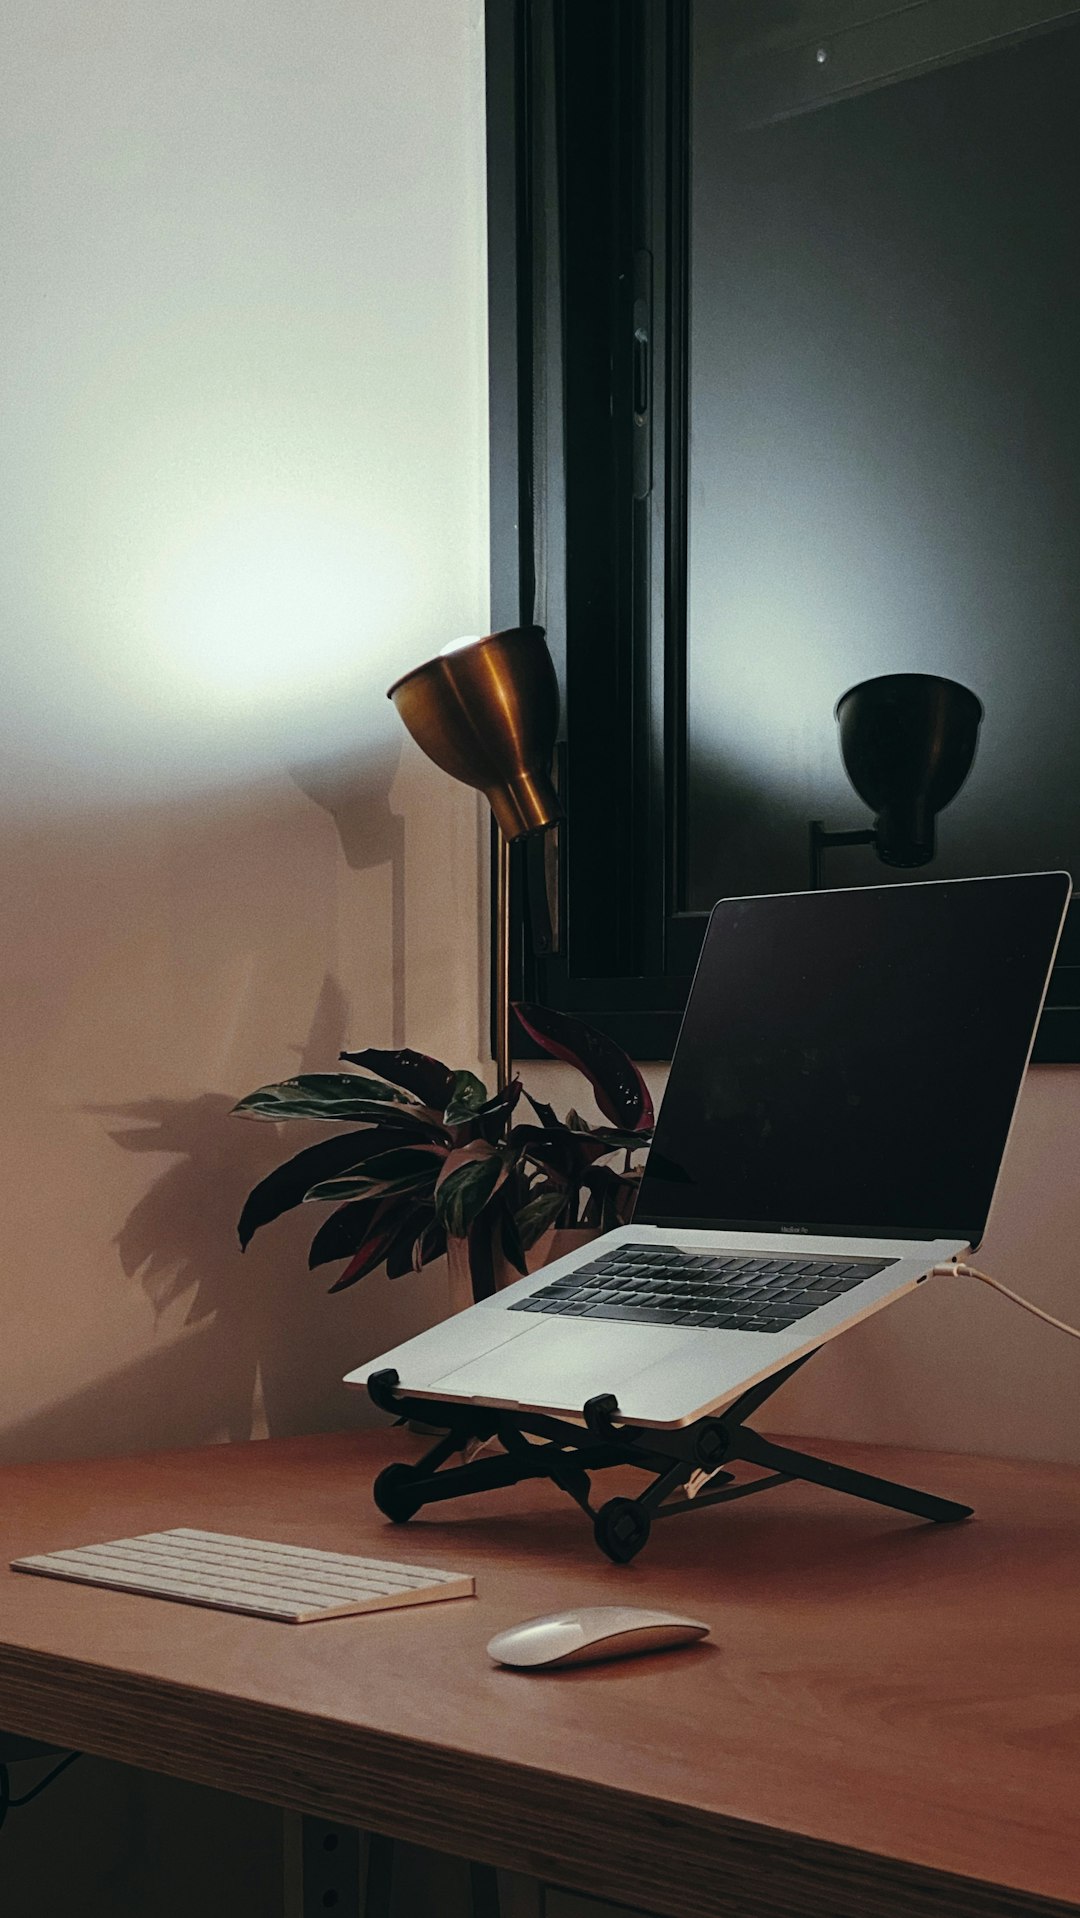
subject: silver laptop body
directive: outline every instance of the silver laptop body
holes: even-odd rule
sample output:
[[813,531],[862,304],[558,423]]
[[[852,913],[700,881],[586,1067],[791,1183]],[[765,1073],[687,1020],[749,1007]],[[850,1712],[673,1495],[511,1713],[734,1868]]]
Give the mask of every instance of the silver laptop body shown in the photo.
[[1047,873],[724,900],[713,910],[675,1053],[633,1222],[348,1373],[351,1387],[390,1367],[407,1395],[576,1416],[595,1395],[614,1393],[623,1419],[646,1426],[678,1427],[704,1416],[920,1284],[935,1265],[977,1246],[985,1228],[1071,891],[1068,874]]

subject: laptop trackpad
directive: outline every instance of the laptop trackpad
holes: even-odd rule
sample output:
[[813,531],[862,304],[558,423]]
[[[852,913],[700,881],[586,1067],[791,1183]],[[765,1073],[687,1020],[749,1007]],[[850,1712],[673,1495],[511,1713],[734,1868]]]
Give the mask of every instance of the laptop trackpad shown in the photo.
[[687,1347],[689,1333],[681,1328],[631,1326],[611,1321],[589,1324],[578,1318],[559,1320],[549,1316],[530,1333],[444,1373],[432,1386],[465,1397],[487,1398],[519,1404],[579,1409],[588,1398],[600,1392],[618,1392],[620,1382]]

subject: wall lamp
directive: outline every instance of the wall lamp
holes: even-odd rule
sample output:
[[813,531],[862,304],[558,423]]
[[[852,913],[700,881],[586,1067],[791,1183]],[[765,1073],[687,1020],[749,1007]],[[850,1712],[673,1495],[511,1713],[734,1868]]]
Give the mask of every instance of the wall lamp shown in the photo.
[[830,846],[873,845],[881,862],[892,867],[913,868],[929,864],[935,853],[937,816],[959,792],[973,764],[984,707],[974,693],[955,681],[932,675],[901,673],[871,678],[847,690],[835,708],[843,764],[855,792],[877,816],[873,827],[847,832],[826,830],[819,820],[810,824],[810,887],[821,887],[823,855]]
[[541,628],[525,627],[453,641],[433,658],[398,679],[387,692],[410,734],[428,758],[453,778],[485,793],[498,828],[496,871],[495,1046],[498,1089],[505,1089],[510,1077],[510,844],[516,840],[545,831],[559,822],[563,811],[549,775],[559,721],[559,695],[555,669]]

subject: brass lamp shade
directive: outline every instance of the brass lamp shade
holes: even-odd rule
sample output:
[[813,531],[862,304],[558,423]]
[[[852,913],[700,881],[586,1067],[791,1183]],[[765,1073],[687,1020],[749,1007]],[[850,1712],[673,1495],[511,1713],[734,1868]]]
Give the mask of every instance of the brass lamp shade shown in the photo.
[[560,712],[557,679],[542,629],[533,627],[505,630],[459,644],[409,672],[393,684],[388,693],[410,734],[428,757],[452,777],[483,792],[506,841],[553,826],[563,814],[549,774]]

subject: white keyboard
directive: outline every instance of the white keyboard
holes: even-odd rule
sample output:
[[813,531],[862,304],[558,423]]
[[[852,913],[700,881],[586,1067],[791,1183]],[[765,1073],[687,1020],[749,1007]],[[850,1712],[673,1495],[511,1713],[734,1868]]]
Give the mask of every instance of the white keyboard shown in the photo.
[[415,1605],[475,1594],[474,1577],[432,1568],[351,1556],[188,1528],[176,1529],[17,1559],[11,1569],[297,1623]]

